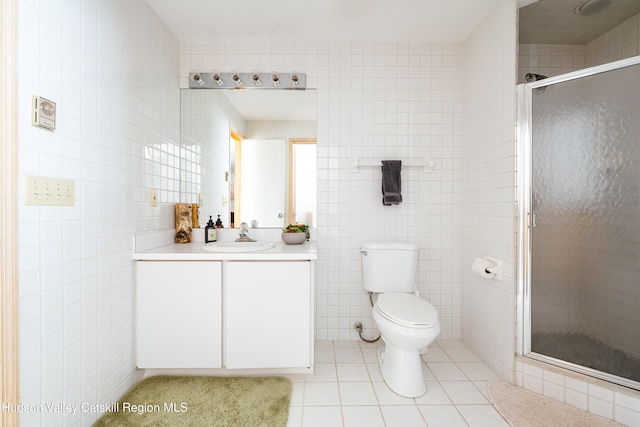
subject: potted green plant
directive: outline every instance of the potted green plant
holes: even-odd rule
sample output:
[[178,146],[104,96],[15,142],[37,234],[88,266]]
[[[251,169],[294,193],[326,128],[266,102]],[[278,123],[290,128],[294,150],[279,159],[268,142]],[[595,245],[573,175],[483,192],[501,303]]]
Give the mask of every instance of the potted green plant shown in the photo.
[[310,237],[310,230],[308,225],[304,224],[290,224],[286,227],[282,231],[282,239],[285,243],[290,244],[301,244],[306,240],[308,241]]

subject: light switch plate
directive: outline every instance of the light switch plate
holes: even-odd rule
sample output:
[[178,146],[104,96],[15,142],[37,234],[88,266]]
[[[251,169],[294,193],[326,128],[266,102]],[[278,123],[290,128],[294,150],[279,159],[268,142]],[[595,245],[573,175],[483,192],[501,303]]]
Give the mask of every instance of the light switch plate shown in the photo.
[[25,189],[25,204],[33,206],[73,206],[75,203],[75,182],[71,180],[55,178],[35,176],[26,176]]
[[154,188],[150,189],[150,198],[149,203],[151,207],[156,207],[158,204],[158,198],[156,189],[152,189]]

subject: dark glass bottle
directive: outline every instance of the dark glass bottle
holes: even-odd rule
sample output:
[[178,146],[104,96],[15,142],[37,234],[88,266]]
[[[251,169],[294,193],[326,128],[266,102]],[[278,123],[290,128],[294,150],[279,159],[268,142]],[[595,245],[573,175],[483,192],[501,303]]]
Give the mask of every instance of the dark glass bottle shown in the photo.
[[212,219],[212,215],[210,217],[207,224],[205,228],[205,241],[206,243],[213,242],[217,241],[217,232],[216,227]]

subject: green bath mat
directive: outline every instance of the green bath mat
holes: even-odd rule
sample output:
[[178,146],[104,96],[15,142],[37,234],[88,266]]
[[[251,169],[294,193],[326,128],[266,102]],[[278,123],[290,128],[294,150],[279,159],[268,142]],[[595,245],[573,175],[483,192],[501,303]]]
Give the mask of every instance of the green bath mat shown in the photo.
[[289,380],[281,377],[215,377],[155,376],[143,380],[126,393],[118,402],[113,411],[104,413],[93,426],[99,427],[108,426],[126,427],[163,426],[179,427],[183,426],[248,427],[265,427],[286,426],[291,395],[292,385]]

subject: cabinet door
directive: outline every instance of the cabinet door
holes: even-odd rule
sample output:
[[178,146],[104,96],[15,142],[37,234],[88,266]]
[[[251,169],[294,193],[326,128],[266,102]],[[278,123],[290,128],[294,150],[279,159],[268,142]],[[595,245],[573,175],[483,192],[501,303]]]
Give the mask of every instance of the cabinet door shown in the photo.
[[136,287],[136,338],[137,368],[218,368],[222,366],[221,334],[222,330],[221,297],[221,262],[168,262],[140,261],[136,263],[137,272]]
[[311,308],[310,261],[293,261],[289,262],[226,262],[225,313],[225,363],[227,368],[264,368],[309,367],[311,359]]

